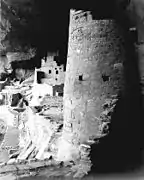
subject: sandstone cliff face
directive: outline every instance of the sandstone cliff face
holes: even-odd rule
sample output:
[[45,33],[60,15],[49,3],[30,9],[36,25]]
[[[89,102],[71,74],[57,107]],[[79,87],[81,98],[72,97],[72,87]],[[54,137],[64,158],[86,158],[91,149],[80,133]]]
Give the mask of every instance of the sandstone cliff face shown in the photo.
[[0,16],[1,14],[0,21],[0,55],[4,53],[3,52],[7,49],[6,48],[2,43],[2,42],[9,31],[11,26],[10,22],[6,19],[4,11],[4,5],[5,5],[3,1],[0,3]]
[[[11,63],[14,61],[18,61],[29,60],[35,56],[35,51],[27,40],[25,42],[26,37],[24,37],[24,33],[21,31],[24,30],[24,32],[29,23],[25,23],[25,17],[24,12],[27,13],[32,14],[31,11],[31,7],[30,9],[26,6],[26,2],[12,1],[8,1],[2,0],[0,4],[0,16],[1,14],[0,23],[0,77],[3,74],[9,75],[10,71],[12,71]],[[23,7],[22,9],[22,5],[23,3]]]
[[7,57],[5,55],[6,51],[6,47],[2,42],[5,38],[7,34],[10,30],[11,25],[9,21],[10,20],[7,20],[5,16],[3,7],[4,3],[3,0],[0,4],[0,76],[2,73],[6,73],[6,72],[5,68],[6,70],[8,66],[9,66]]

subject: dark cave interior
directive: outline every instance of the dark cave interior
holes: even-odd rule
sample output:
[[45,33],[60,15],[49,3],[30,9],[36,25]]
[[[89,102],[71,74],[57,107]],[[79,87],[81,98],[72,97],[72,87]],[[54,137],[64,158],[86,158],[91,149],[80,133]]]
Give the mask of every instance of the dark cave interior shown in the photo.
[[[127,5],[129,1],[119,0],[116,1],[112,0],[108,1],[104,0],[98,1],[92,1],[92,4],[88,3],[80,2],[76,4],[74,3],[65,3],[65,5],[54,1],[49,4],[46,0],[42,1],[38,0],[32,0],[32,5],[29,4],[30,1],[25,2],[25,5],[29,6],[30,5],[34,12],[34,16],[24,14],[25,11],[20,12],[19,14],[27,19],[28,23],[27,27],[25,29],[21,28],[15,36],[20,39],[18,40],[24,43],[30,43],[34,47],[36,47],[37,51],[37,55],[31,61],[31,65],[35,66],[40,66],[40,59],[47,56],[47,52],[59,52],[59,56],[56,59],[57,63],[66,65],[67,53],[68,42],[69,20],[69,11],[71,8],[79,10],[90,10],[92,13],[94,19],[116,19],[122,26],[129,27],[133,26],[133,22],[130,21],[126,9]],[[17,0],[6,0],[14,4]],[[23,0],[20,1],[24,2]]]

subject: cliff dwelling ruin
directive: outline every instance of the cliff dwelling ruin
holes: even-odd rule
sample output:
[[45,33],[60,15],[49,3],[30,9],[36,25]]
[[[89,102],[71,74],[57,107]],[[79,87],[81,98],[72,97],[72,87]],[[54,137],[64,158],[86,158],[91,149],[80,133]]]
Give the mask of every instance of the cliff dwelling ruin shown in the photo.
[[[43,44],[51,38],[51,34],[45,38],[43,34],[49,29],[43,30],[45,26],[41,23],[42,27],[40,27],[42,39],[41,42],[36,31],[36,36],[41,43],[40,44],[31,38],[33,48],[27,47],[25,51],[15,49],[10,51],[8,47],[6,52],[0,60],[0,134],[0,178],[10,173],[15,174],[16,178],[23,177],[35,176],[45,169],[49,172],[49,176],[61,176],[66,177],[81,178],[96,169],[101,173],[112,172],[118,172],[118,168],[122,171],[133,168],[137,162],[137,158],[132,159],[133,153],[137,153],[143,144],[140,140],[136,142],[137,148],[133,143],[134,139],[143,135],[141,127],[141,117],[143,110],[142,102],[143,90],[139,84],[143,84],[143,61],[144,39],[140,40],[143,36],[143,26],[137,14],[137,23],[127,21],[130,19],[125,12],[132,11],[134,4],[125,10],[121,10],[127,5],[119,2],[111,5],[122,16],[118,17],[116,12],[112,13],[110,10],[99,12],[98,9],[103,9],[103,5],[100,3],[99,8],[69,8],[69,17],[67,45],[67,51],[64,56],[61,49],[57,44],[55,49],[50,52],[50,45],[44,46]],[[59,28],[51,22],[53,29]],[[137,133],[133,135],[134,130],[137,129]],[[137,124],[134,119],[139,119]],[[22,48],[24,44],[17,46]],[[62,41],[63,37],[59,39]]]

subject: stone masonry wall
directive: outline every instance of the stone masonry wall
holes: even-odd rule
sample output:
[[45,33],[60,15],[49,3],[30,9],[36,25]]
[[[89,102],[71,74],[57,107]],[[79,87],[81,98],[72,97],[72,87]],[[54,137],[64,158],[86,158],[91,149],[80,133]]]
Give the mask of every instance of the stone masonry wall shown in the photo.
[[105,125],[110,121],[111,111],[113,111],[115,105],[119,95],[124,89],[123,63],[125,60],[125,53],[123,47],[123,43],[124,43],[121,29],[114,19],[106,20],[96,20],[92,18],[91,12],[87,11],[79,11],[71,10],[70,15],[69,36],[68,53],[65,82],[64,91],[64,124],[63,137],[73,144],[79,144],[87,142],[91,139],[102,136],[102,130]]
[[42,59],[42,64],[40,70],[44,72],[45,74],[45,78],[41,81],[52,85],[54,85],[52,86],[64,84],[64,80],[65,76],[64,69],[63,65],[59,66],[58,66],[56,61],[54,61],[54,56],[48,56],[46,62],[44,62],[46,61]]

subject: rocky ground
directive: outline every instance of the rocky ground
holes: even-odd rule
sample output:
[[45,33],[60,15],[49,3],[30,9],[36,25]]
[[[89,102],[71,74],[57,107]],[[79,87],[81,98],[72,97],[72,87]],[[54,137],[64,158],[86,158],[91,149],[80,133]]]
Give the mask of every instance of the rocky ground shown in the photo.
[[[4,175],[0,175],[0,180],[10,180],[8,179],[15,180],[49,180],[71,180],[74,178],[71,176],[69,177],[63,176],[65,173],[66,172],[68,171],[67,168],[53,168],[53,171],[52,168],[43,168],[45,169],[41,169],[38,175],[30,176],[30,175],[26,177],[22,176],[18,178],[18,176],[13,173],[9,173]],[[138,172],[134,173],[116,174],[90,174],[82,178],[84,180],[118,180],[143,180],[144,178],[144,168]],[[62,174],[63,174],[62,176],[61,175]]]

